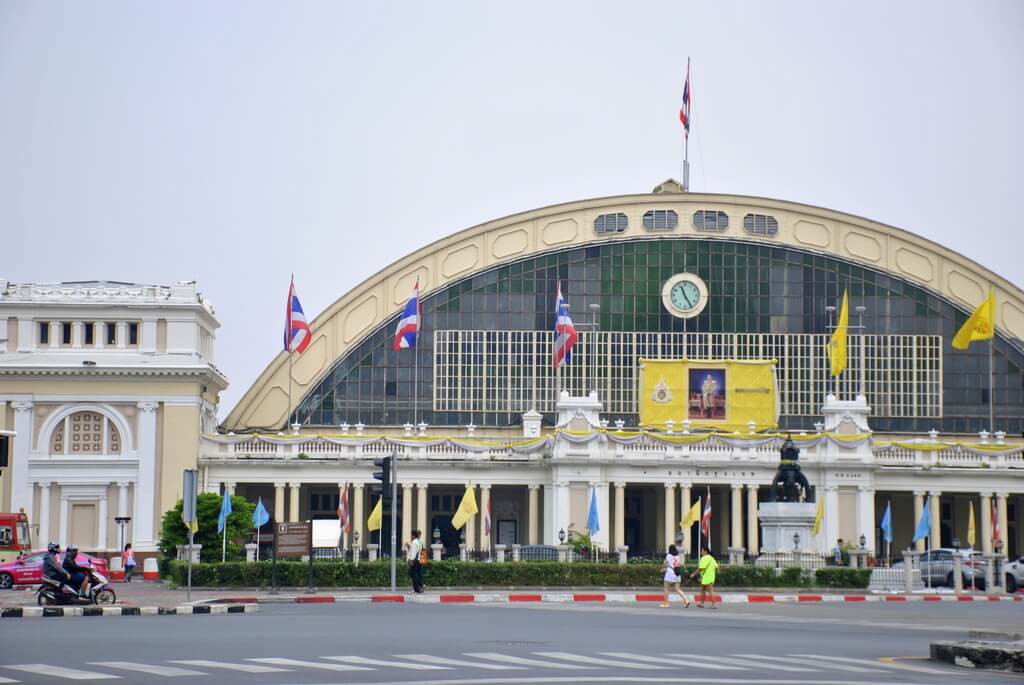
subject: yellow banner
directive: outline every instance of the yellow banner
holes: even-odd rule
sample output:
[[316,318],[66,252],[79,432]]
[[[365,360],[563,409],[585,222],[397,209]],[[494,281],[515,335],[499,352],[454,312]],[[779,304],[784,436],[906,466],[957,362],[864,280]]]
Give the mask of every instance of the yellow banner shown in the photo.
[[754,422],[756,431],[778,427],[778,411],[775,372],[776,361],[718,360],[701,361],[685,360],[640,359],[639,412],[641,426],[665,429],[667,420],[672,420],[678,429],[688,419],[692,428],[715,428],[728,431],[746,430],[750,421]]

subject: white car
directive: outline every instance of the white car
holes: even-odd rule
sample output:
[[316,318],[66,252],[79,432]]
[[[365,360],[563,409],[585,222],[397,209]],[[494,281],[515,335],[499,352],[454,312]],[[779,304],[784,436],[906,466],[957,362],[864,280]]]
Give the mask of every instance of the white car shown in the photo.
[[1004,564],[1003,569],[1005,577],[1005,586],[1007,592],[1015,592],[1024,586],[1024,556],[1013,561]]

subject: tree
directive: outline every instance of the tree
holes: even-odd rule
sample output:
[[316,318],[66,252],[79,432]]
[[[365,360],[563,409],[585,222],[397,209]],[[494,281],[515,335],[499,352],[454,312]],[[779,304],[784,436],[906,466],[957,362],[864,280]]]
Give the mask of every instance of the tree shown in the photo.
[[[202,544],[200,560],[204,562],[221,561],[222,535],[216,530],[223,496],[212,493],[202,493],[197,496],[197,515],[198,529],[194,535],[195,544]],[[241,545],[247,540],[252,529],[252,515],[255,505],[240,496],[232,496],[232,513],[227,520],[227,560],[245,560],[244,549]],[[159,547],[164,557],[173,559],[176,555],[176,545],[185,545],[188,541],[188,531],[182,519],[183,501],[179,500],[174,508],[164,513],[162,520]]]

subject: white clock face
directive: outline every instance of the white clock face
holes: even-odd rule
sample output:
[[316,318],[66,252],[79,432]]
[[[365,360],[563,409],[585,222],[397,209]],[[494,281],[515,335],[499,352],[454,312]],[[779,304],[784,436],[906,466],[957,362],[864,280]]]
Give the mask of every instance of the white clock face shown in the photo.
[[701,294],[696,284],[690,281],[684,281],[674,285],[670,291],[670,297],[673,304],[679,309],[683,311],[689,311],[698,306],[701,302]]
[[691,318],[700,314],[704,309],[708,301],[708,288],[700,277],[691,273],[681,273],[671,277],[663,284],[662,295],[663,303],[668,312],[679,318]]

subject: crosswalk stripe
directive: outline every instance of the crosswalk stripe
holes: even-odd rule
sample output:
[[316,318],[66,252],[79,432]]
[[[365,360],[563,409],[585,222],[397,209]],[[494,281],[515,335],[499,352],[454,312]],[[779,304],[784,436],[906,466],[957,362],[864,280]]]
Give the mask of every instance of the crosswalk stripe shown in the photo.
[[89,662],[90,665],[107,667],[111,668],[138,672],[167,677],[194,676],[209,675],[204,672],[170,666],[152,665],[132,662],[114,661],[106,662]]
[[580,665],[555,662],[532,659],[490,652],[485,652],[481,653],[464,653],[464,655],[479,658],[521,665],[529,667],[544,668],[551,668],[569,670],[579,670],[597,667],[591,667]]
[[848,657],[842,657],[826,655],[800,654],[793,654],[792,656],[813,658],[846,663],[861,664],[872,666],[879,666],[886,668],[911,671],[920,673],[947,674],[943,671],[909,664],[903,664],[888,662],[883,664],[873,660]]
[[19,665],[5,665],[4,668],[18,670],[28,672],[37,675],[45,675],[60,678],[77,680],[96,679],[120,679],[122,676],[73,669],[45,664],[23,664]]
[[763,659],[771,661],[778,661],[786,663],[791,663],[799,665],[804,664],[810,666],[821,668],[829,668],[840,671],[865,673],[870,672],[878,673],[884,671],[878,668],[869,668],[861,666],[845,665],[838,663],[829,662],[821,659],[810,657],[785,657],[754,654],[736,654],[737,657],[753,659]]
[[656,665],[601,658],[556,651],[557,652],[534,652],[534,654],[545,657],[589,664],[600,666],[604,666],[642,670],[669,670],[669,667],[661,665]]
[[748,667],[756,669],[763,669],[784,671],[791,672],[814,672],[818,669],[778,664],[768,664],[753,660],[736,658],[736,657],[715,656],[687,655],[693,657],[710,659],[716,662],[731,664]]
[[411,663],[407,663],[385,660],[374,659],[358,656],[326,656],[322,658],[334,661],[371,666],[392,667],[413,670],[452,670],[448,667],[428,664]]
[[522,670],[522,667],[518,666],[495,664],[489,664],[462,660],[425,654],[401,654],[393,656],[401,658],[445,665],[460,666],[490,670]]
[[216,661],[198,659],[200,660],[171,660],[170,663],[174,663],[199,667],[216,668],[251,673],[288,672],[290,669],[259,665]]
[[4,677],[0,677],[0,684],[14,683],[18,683],[21,682],[17,680]]
[[637,659],[645,662],[658,663],[662,663],[679,667],[689,667],[702,668],[712,670],[733,670],[744,671],[749,669],[745,667],[735,666],[729,666],[704,663],[684,658],[680,655],[676,658],[653,657],[651,656],[631,653],[619,652],[600,652],[600,654],[621,658],[630,659]]
[[325,670],[342,671],[357,671],[376,670],[360,666],[345,664],[326,663],[285,658],[266,657],[264,658],[251,658],[246,660],[255,662],[275,665],[314,668]]

